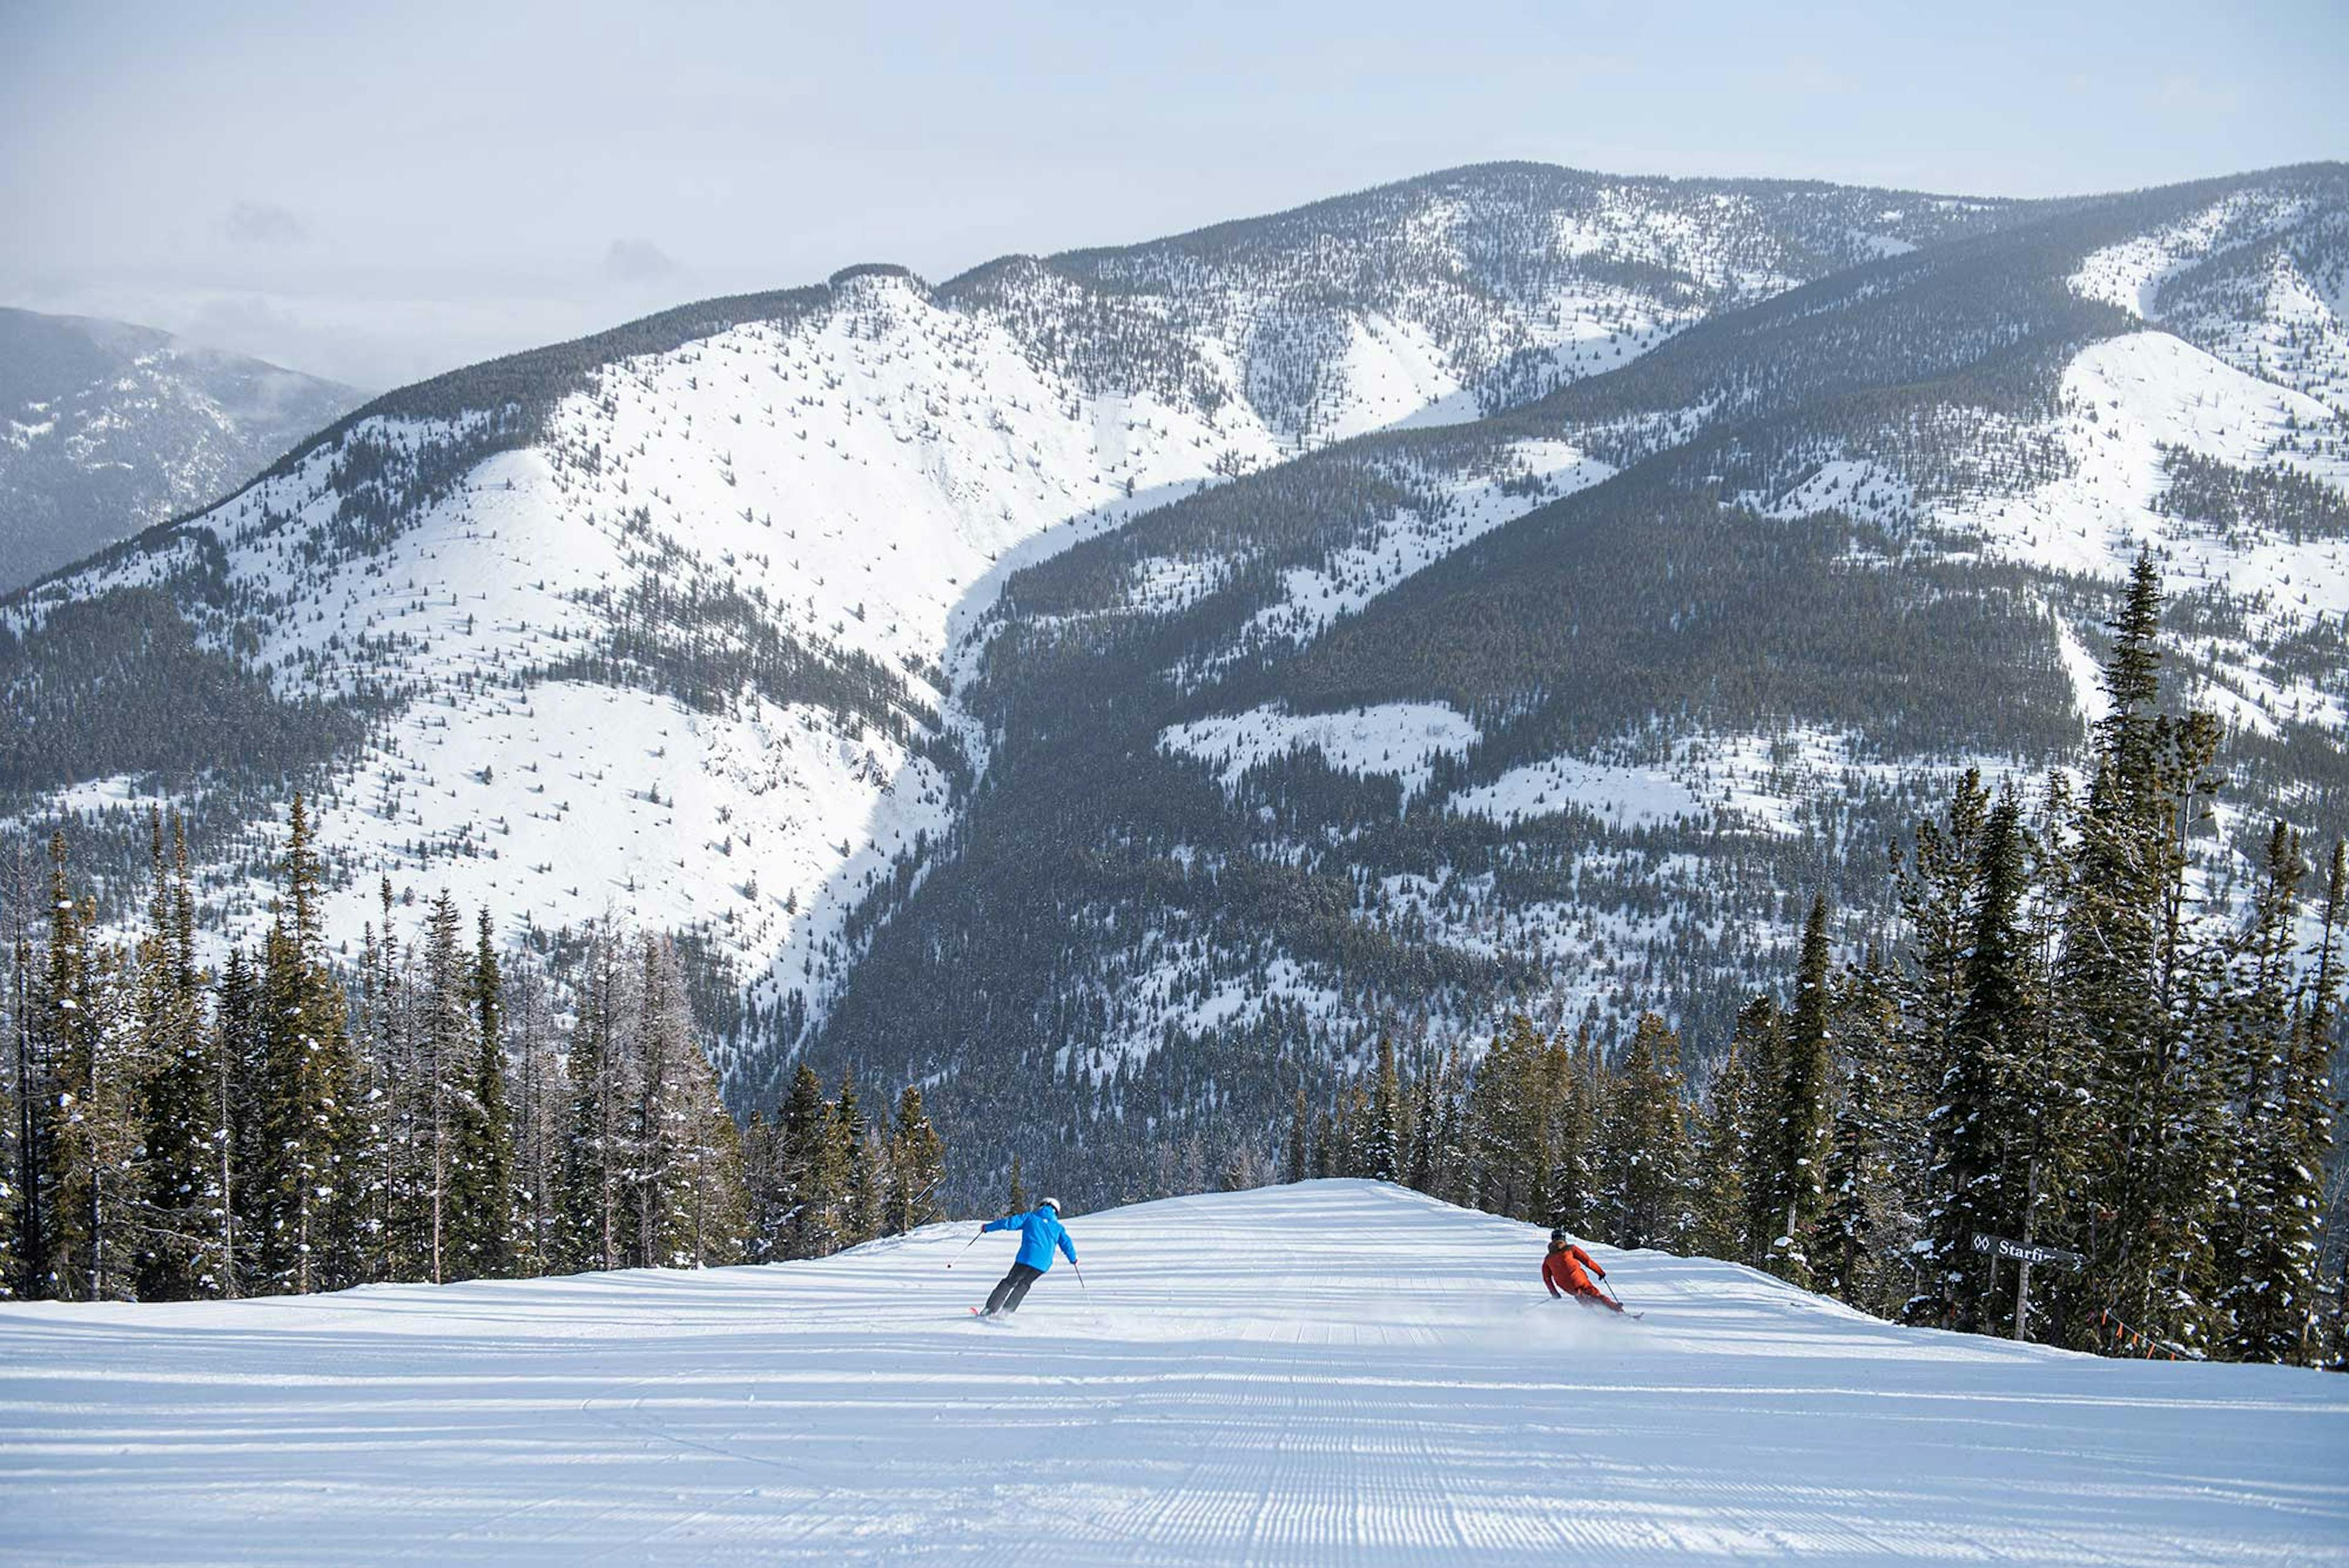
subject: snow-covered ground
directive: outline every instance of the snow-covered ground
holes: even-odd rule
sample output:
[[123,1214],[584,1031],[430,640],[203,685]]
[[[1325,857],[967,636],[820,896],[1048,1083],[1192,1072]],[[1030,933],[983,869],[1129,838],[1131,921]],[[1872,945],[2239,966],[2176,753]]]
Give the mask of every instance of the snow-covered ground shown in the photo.
[[1712,820],[1743,830],[1795,836],[1818,803],[1848,801],[1864,793],[1906,792],[1928,784],[1937,792],[1971,766],[1994,783],[2012,777],[2027,783],[2035,771],[2012,759],[1979,754],[1929,760],[1887,760],[1868,755],[1863,737],[1815,725],[1791,725],[1771,732],[1711,732],[1673,741],[1667,760],[1645,762],[1559,755],[1512,768],[1489,783],[1456,791],[1444,800],[1445,810],[1508,823],[1579,808],[1621,829],[1660,826],[1682,820]]
[[1071,1220],[1086,1279],[1057,1268],[1008,1328],[966,1314],[1009,1257],[999,1239],[963,1254],[969,1224],[943,1227],[815,1264],[363,1292],[228,1305],[0,1308],[0,1559],[31,1563],[1542,1563],[2009,1562],[2050,1564],[2349,1563],[2349,1385],[2312,1371],[2110,1361],[1885,1324],[1723,1263],[1597,1250],[1640,1324],[1547,1302],[1535,1280],[1540,1232],[1368,1183],[1331,1182],[1165,1201]]
[[1398,777],[1406,801],[1424,789],[1435,757],[1461,754],[1477,742],[1481,734],[1471,720],[1442,702],[1381,703],[1329,713],[1295,715],[1278,704],[1236,715],[1217,716],[1168,727],[1159,738],[1163,749],[1194,756],[1214,765],[1226,792],[1236,791],[1248,769],[1294,752],[1317,751],[1330,768],[1366,775]]
[[1601,763],[1565,753],[1538,762],[1514,767],[1491,783],[1455,792],[1444,802],[1447,810],[1464,815],[1481,815],[1504,822],[1559,813],[1570,807],[1580,807],[1619,827],[1657,826],[1700,815],[1704,808],[1690,786],[1663,767]]

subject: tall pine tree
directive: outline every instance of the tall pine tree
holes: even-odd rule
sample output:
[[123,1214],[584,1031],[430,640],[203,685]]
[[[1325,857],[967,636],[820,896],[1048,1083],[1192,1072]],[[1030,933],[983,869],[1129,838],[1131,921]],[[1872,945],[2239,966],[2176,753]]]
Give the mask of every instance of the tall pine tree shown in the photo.
[[267,1293],[300,1293],[337,1288],[357,1278],[361,1196],[346,1179],[356,1175],[357,1142],[354,1098],[357,1075],[347,1031],[346,995],[326,963],[319,908],[323,877],[302,795],[293,801],[285,868],[277,919],[265,940],[261,981],[261,1077],[256,1130],[254,1248],[257,1284]]
[[1825,1163],[1831,1104],[1827,910],[1825,896],[1816,896],[1804,928],[1794,1004],[1787,1016],[1781,1048],[1777,1085],[1768,1126],[1770,1210],[1776,1230],[1769,1243],[1769,1267],[1795,1283],[1808,1285],[1813,1275],[1808,1249],[1812,1230],[1825,1204]]
[[514,1249],[512,1163],[512,1137],[506,1096],[502,977],[487,909],[479,910],[474,950],[464,985],[470,1013],[471,1057],[469,1085],[457,1111],[450,1182],[452,1218],[449,1278],[501,1277],[512,1271]]

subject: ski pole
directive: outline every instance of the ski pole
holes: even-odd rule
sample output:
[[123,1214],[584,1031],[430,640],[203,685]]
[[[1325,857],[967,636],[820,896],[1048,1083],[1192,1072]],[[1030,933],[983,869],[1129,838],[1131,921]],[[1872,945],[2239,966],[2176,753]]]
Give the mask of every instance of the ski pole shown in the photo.
[[946,1266],[949,1270],[955,1266],[955,1262],[970,1249],[985,1234],[984,1230],[973,1236],[963,1250],[956,1255],[956,1259],[949,1260]]
[[1080,1281],[1081,1289],[1089,1303],[1090,1298],[1089,1286],[1085,1281],[1081,1266],[1071,1258],[1071,1267],[1075,1272]]

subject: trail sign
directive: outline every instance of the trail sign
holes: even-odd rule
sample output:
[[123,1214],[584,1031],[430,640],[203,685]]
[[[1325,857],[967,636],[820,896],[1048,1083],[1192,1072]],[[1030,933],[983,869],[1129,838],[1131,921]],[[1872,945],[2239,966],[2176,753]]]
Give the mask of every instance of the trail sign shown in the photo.
[[2050,1264],[2077,1272],[2085,1267],[2087,1259],[2080,1253],[2049,1246],[2022,1242],[1977,1231],[1971,1235],[1971,1243],[1974,1251],[2017,1261],[2028,1264]]

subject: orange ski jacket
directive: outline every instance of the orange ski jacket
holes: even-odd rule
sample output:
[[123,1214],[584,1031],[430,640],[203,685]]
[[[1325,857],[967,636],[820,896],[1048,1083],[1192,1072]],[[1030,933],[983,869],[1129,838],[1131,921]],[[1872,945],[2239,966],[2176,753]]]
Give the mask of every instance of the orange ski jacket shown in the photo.
[[1588,1252],[1577,1244],[1569,1242],[1554,1247],[1545,1257],[1541,1272],[1543,1281],[1553,1297],[1570,1295],[1594,1295],[1598,1293],[1591,1277],[1605,1278],[1605,1272]]

